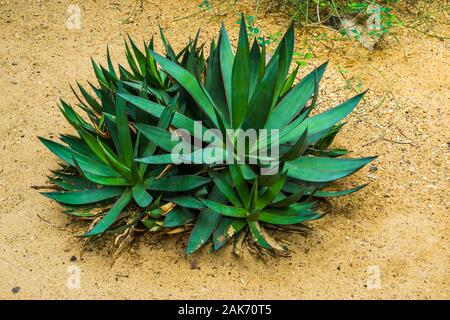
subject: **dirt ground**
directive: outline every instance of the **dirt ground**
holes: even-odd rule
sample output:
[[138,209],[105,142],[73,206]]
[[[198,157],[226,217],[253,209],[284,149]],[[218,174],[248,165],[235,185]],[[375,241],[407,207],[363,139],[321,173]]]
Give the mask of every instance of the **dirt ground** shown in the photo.
[[[122,23],[130,14],[134,1],[78,1],[81,11],[81,30],[66,29],[67,8],[73,1],[26,0],[0,0],[0,299],[77,299],[81,298],[142,299],[192,298],[197,299],[313,299],[318,298],[369,299],[425,299],[450,298],[449,202],[450,100],[450,43],[404,29],[382,41],[382,49],[369,54],[356,44],[336,47],[331,53],[324,47],[313,43],[315,57],[302,73],[330,58],[330,64],[322,84],[321,108],[330,107],[353,95],[339,69],[345,68],[347,78],[361,76],[364,88],[371,88],[364,103],[360,105],[337,140],[335,145],[352,149],[355,155],[380,155],[375,162],[341,183],[342,187],[354,186],[365,181],[371,182],[369,186],[356,194],[333,200],[333,211],[322,220],[309,224],[315,229],[307,238],[294,234],[277,236],[291,243],[292,255],[286,258],[258,259],[247,252],[242,258],[235,258],[228,249],[210,255],[207,248],[187,258],[182,253],[188,236],[179,235],[166,238],[142,236],[113,263],[111,240],[90,247],[81,255],[82,243],[74,237],[87,227],[84,223],[72,223],[57,204],[42,196],[30,186],[45,184],[49,169],[56,168],[56,158],[39,143],[37,136],[54,137],[70,129],[56,106],[59,97],[75,102],[68,83],[94,79],[90,64],[90,56],[103,63],[108,43],[115,62],[124,62],[123,37],[127,31],[136,40],[147,39],[157,32],[157,22],[161,24],[175,47],[179,48],[201,27],[204,41],[216,35],[220,23],[214,16],[205,14],[178,21],[174,19],[195,12],[199,1],[180,0],[144,1],[144,12],[138,14],[132,23]],[[283,17],[267,15],[258,19],[262,30],[276,32],[288,24]],[[81,272],[80,289],[67,287],[71,266],[77,266]],[[237,34],[236,17],[232,15],[225,20],[234,41]],[[449,26],[442,25],[440,31],[449,34]],[[299,36],[298,47],[306,43]]]

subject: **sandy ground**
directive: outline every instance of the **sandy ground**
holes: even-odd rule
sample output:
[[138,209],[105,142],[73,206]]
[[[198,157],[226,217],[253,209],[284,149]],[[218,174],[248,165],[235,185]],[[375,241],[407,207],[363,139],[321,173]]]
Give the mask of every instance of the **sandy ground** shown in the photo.
[[[356,155],[380,155],[371,171],[369,166],[339,185],[345,187],[371,180],[370,186],[357,194],[334,200],[331,214],[312,224],[314,232],[306,238],[299,235],[278,235],[291,243],[292,256],[262,261],[248,253],[242,258],[236,258],[227,250],[209,255],[206,249],[187,258],[182,254],[188,236],[180,235],[168,238],[142,237],[112,265],[110,240],[90,247],[80,256],[82,244],[75,237],[86,225],[73,222],[62,214],[58,205],[42,196],[29,186],[45,184],[48,170],[56,167],[55,157],[38,142],[36,136],[54,137],[69,128],[56,106],[59,96],[75,102],[68,83],[93,79],[89,56],[104,62],[107,43],[115,61],[123,62],[123,37],[126,31],[136,39],[147,39],[157,31],[157,21],[162,24],[175,47],[179,48],[201,27],[203,40],[215,36],[219,26],[219,21],[210,15],[200,15],[174,23],[173,19],[198,10],[196,1],[145,1],[145,10],[130,24],[122,23],[129,13],[132,1],[80,1],[82,30],[68,30],[65,25],[66,11],[72,1],[33,1],[1,0],[0,8],[0,298],[14,299],[133,298],[154,299],[177,298],[211,299],[216,298],[286,298],[324,298],[328,299],[393,298],[450,298],[449,249],[449,174],[450,54],[448,42],[406,31],[396,34],[400,44],[388,37],[382,45],[383,49],[370,55],[356,45],[339,48],[328,55],[324,47],[316,47],[311,66],[330,58],[330,66],[323,81],[321,107],[329,107],[353,95],[337,68],[346,68],[348,77],[361,75],[364,88],[370,88],[366,102],[359,106],[335,144],[353,149]],[[282,17],[268,16],[259,20],[262,29],[275,32],[287,25]],[[77,266],[81,272],[80,289],[66,287],[69,266]],[[235,40],[237,28],[235,16],[226,21]],[[448,26],[441,29],[448,34]]]

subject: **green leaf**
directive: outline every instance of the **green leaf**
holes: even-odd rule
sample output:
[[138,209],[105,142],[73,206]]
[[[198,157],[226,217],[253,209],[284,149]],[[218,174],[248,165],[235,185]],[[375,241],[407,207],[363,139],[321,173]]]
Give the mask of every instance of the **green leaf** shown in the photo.
[[217,202],[206,199],[200,199],[204,204],[212,210],[218,212],[223,215],[225,216],[237,218],[244,218],[248,215],[246,210],[242,208],[238,208],[218,203]]
[[282,155],[280,159],[281,162],[287,161],[294,160],[301,156],[305,151],[308,146],[307,143],[308,131],[306,127],[305,130],[298,140],[295,144],[289,151]]
[[229,110],[229,115],[232,119],[232,70],[234,62],[234,58],[229,39],[227,32],[223,23],[221,26],[219,43],[218,47],[220,59],[220,64],[222,72],[224,86]]
[[40,137],[37,138],[53,153],[59,158],[65,162],[73,166],[75,165],[75,164],[72,157],[72,151],[67,147],[53,141]]
[[280,193],[283,186],[286,180],[287,176],[287,172],[286,172],[282,174],[272,186],[266,189],[266,190],[257,201],[257,207],[258,209],[262,209],[264,208],[271,203],[276,196]]
[[247,224],[247,221],[244,219],[238,219],[226,217],[222,217],[219,224],[214,232],[213,237],[214,250],[218,250],[226,244],[228,240],[232,238],[235,234],[242,230]]
[[285,250],[285,248],[281,247],[260,225],[257,221],[248,221],[249,228],[253,237],[254,241],[256,242],[262,247],[266,249],[270,249]]
[[81,172],[86,173],[90,173],[94,175],[103,177],[122,178],[120,174],[109,166],[100,161],[96,158],[92,158],[79,153],[73,152],[73,160],[74,164]]
[[224,173],[220,173],[210,172],[210,176],[213,178],[213,182],[232,204],[237,207],[241,207],[243,206],[231,184],[230,185],[229,176]]
[[[208,208],[201,210],[198,216],[195,224],[190,236],[188,244],[186,250],[186,254],[188,256],[200,248],[206,243],[213,233],[217,226],[221,217],[221,214]],[[217,187],[214,186],[209,194],[208,199],[220,202],[224,201],[224,197],[222,195],[219,191]]]
[[214,47],[214,41],[212,41],[211,45],[209,58],[206,72],[205,83],[205,87],[208,93],[209,93],[215,104],[220,111],[226,118],[230,122],[229,112],[228,108],[226,94],[222,74],[220,62],[220,50]]
[[[114,186],[130,186],[131,182],[122,177],[115,177],[101,176],[90,173],[91,172],[81,170],[84,177],[89,180],[93,182],[101,185]],[[81,169],[81,167],[78,168]]]
[[279,209],[275,212],[269,212],[266,210],[262,211],[259,216],[259,220],[268,223],[279,225],[286,225],[295,224],[310,220],[314,220],[321,217],[321,215],[317,213],[307,209],[300,211],[295,214],[284,213],[283,210],[287,212],[289,211],[287,207],[286,209]]
[[294,117],[300,113],[314,92],[315,80],[315,72],[317,72],[317,82],[319,82],[322,77],[328,63],[326,62],[303,78],[280,102],[274,109],[269,118],[265,127],[268,129],[273,128],[280,128],[288,124]]
[[106,231],[115,221],[122,211],[128,204],[132,197],[130,189],[126,189],[121,196],[100,222],[95,225],[96,226],[81,237],[88,237],[98,235]]
[[[89,105],[94,110],[99,114],[101,114],[102,110],[102,108],[101,106],[95,98],[90,95],[87,91],[81,84],[77,82],[77,85],[81,93],[86,101]],[[83,102],[79,99],[82,104]]]
[[99,144],[99,139],[98,135],[97,137],[91,134],[82,128],[78,128],[78,132],[80,136],[83,140],[89,147],[96,157],[106,164],[108,164],[108,162]]
[[[296,192],[278,201],[274,200],[274,201],[271,205],[271,207],[276,208],[280,208],[287,207],[293,204],[298,202],[306,193],[306,187],[302,187],[304,188],[301,188]],[[280,195],[284,195],[280,193]]]
[[264,76],[256,88],[255,92],[251,98],[248,109],[245,119],[243,127],[246,129],[250,128],[255,129],[259,129],[264,127],[267,120],[271,111],[271,106],[274,92],[276,76],[277,76],[278,64],[274,64],[268,67]]
[[184,69],[180,66],[166,59],[153,51],[151,51],[153,58],[159,63],[161,67],[180,83],[189,93],[192,97],[218,128],[219,125],[215,110],[216,108],[212,102],[209,98],[205,93],[206,92],[202,85],[198,82],[195,76],[191,73]]
[[318,140],[332,128],[337,123],[346,117],[357,105],[366,93],[364,92],[331,109],[307,119],[301,123],[295,128],[286,134],[280,134],[280,143],[296,141],[301,134],[302,134],[306,127],[308,127],[308,145],[312,144]]
[[162,149],[168,152],[171,152],[175,146],[180,142],[178,141],[173,141],[171,133],[166,130],[162,128],[149,125],[141,124],[135,124],[136,128],[148,139]]
[[195,189],[211,181],[210,179],[205,177],[193,175],[182,175],[178,176],[162,177],[158,179],[149,179],[144,182],[144,187],[149,190],[159,191],[176,192],[183,191],[187,191]]
[[133,177],[132,177],[130,168],[121,163],[117,156],[117,155],[114,154],[112,150],[110,150],[108,146],[102,143],[99,138],[97,138],[98,144],[103,154],[107,160],[107,161],[111,166],[113,168],[129,181],[133,181]]
[[207,207],[198,199],[194,197],[188,196],[180,196],[178,197],[170,197],[165,200],[167,200],[176,204],[182,207],[184,207],[194,209],[203,209]]
[[[121,146],[121,150],[120,154],[122,155],[125,166],[131,167],[133,152],[132,142],[129,127],[127,111],[126,101],[122,96],[117,95],[116,100],[116,119],[117,129],[119,141],[119,145]],[[119,87],[119,92],[123,92],[123,87],[121,83]]]
[[240,128],[248,106],[250,71],[250,66],[249,47],[247,31],[246,30],[245,19],[241,19],[239,38],[236,54],[233,65],[232,74],[232,128]]
[[141,183],[137,183],[131,188],[132,194],[133,197],[138,205],[143,208],[149,206],[153,199],[153,198],[145,189]]
[[[257,40],[255,38],[251,48],[250,55],[250,87],[249,96],[252,97],[256,87],[258,84],[260,79],[259,77],[261,53],[259,47]],[[265,59],[265,57],[262,58]]]
[[375,159],[377,157],[370,157],[353,159],[333,158],[311,157],[299,157],[298,159],[286,162],[286,166],[289,176],[300,180],[314,182],[327,182],[342,178],[349,175],[358,170]]
[[165,227],[169,228],[181,226],[194,221],[196,217],[196,214],[192,211],[182,207],[176,206],[166,215],[166,216],[163,223],[163,227]]
[[63,192],[42,192],[43,195],[60,203],[76,205],[93,203],[96,202],[101,201],[115,197],[119,195],[123,192],[123,188],[115,187],[105,187],[101,188],[93,189],[79,191]]
[[[123,94],[118,94],[128,101],[137,107],[145,111],[158,118],[161,117],[166,107],[143,98],[131,95]],[[178,112],[175,112],[173,117],[172,124],[174,127],[184,129],[194,136],[195,136],[196,132],[194,133],[195,121],[188,117]],[[205,127],[201,126],[202,132],[207,130]],[[209,140],[204,142],[210,142]]]
[[314,197],[334,197],[347,195],[355,192],[360,190],[368,185],[369,184],[362,184],[364,185],[357,186],[357,187],[345,190],[338,191],[334,191],[318,190],[314,193]]
[[248,204],[249,202],[250,197],[248,188],[239,165],[237,164],[231,164],[227,167],[229,167],[231,178],[242,202],[244,204]]
[[282,89],[280,93],[280,97],[283,97],[291,90],[299,70],[299,65],[297,65],[293,71],[286,80]]

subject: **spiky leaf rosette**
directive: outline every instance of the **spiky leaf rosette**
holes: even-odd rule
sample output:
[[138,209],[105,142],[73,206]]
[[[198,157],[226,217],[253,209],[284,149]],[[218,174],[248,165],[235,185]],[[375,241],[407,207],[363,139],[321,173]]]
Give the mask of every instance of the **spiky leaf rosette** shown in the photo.
[[[145,54],[140,50],[129,37],[130,46],[126,43],[126,54],[131,72],[119,64],[119,77],[114,69],[108,49],[107,54],[108,69],[91,61],[98,81],[98,88],[89,83],[95,97],[78,83],[80,94],[75,93],[80,102],[79,106],[87,115],[88,121],[71,106],[62,100],[59,106],[64,116],[75,129],[79,136],[61,135],[62,144],[42,138],[39,139],[56,155],[64,162],[60,170],[56,170],[50,179],[61,191],[43,193],[48,197],[57,201],[66,207],[65,213],[78,217],[99,219],[93,228],[82,236],[87,237],[101,235],[109,230],[123,231],[120,226],[124,224],[130,229],[140,223],[157,231],[160,225],[174,226],[174,215],[179,214],[184,217],[183,223],[192,221],[196,214],[188,208],[174,208],[161,200],[162,193],[189,192],[195,193],[211,180],[207,177],[196,174],[195,170],[182,170],[165,165],[151,165],[135,162],[133,158],[146,157],[159,153],[159,148],[136,129],[136,120],[142,125],[150,125],[161,130],[167,130],[173,118],[174,110],[180,108],[179,95],[172,93],[177,90],[178,85],[169,79],[164,72],[158,69],[154,60],[149,53],[153,48],[153,39],[148,46],[144,42]],[[119,94],[133,94],[163,104],[156,118],[146,112],[129,104]],[[161,31],[168,58],[188,66],[187,59],[202,61],[199,57],[199,52],[192,42],[176,55]],[[172,223],[163,223],[164,217],[168,210],[161,211],[160,207],[173,211],[167,216]],[[125,210],[132,202],[138,206],[133,210]]]
[[[212,239],[214,250],[220,249],[229,239],[250,233],[257,244],[266,249],[285,250],[264,230],[267,225],[292,226],[322,217],[317,208],[317,198],[346,195],[361,189],[364,185],[347,190],[330,192],[324,189],[332,182],[350,175],[374,159],[374,157],[351,159],[339,157],[348,154],[346,150],[329,148],[334,138],[342,126],[341,122],[356,106],[363,96],[359,95],[324,112],[310,116],[316,106],[319,84],[327,64],[322,65],[294,85],[298,67],[289,73],[294,47],[294,29],[290,27],[272,56],[266,64],[266,48],[255,40],[250,47],[244,18],[241,20],[237,49],[234,54],[226,31],[222,26],[217,43],[212,40],[208,60],[203,57],[203,46],[197,47],[198,36],[177,56],[161,33],[166,50],[165,58],[155,52],[153,46],[148,46],[144,54],[130,41],[136,59],[130,59],[132,50],[125,50],[132,72],[121,70],[121,79],[115,79],[108,54],[109,70],[93,66],[101,87],[95,91],[101,102],[88,95],[89,106],[97,112],[98,123],[88,124],[64,103],[62,109],[69,121],[78,130],[77,144],[63,140],[69,146],[64,146],[45,140],[45,144],[65,162],[75,174],[62,174],[53,181],[67,191],[47,194],[51,198],[67,205],[92,205],[96,208],[114,203],[103,218],[86,236],[99,235],[117,225],[122,213],[132,200],[142,209],[133,222],[140,221],[150,230],[155,230],[155,225],[170,228],[195,222],[185,253],[190,254]],[[254,144],[243,143],[244,154],[239,153],[240,136],[235,133],[249,131],[263,132]],[[189,139],[182,136],[183,143],[192,146],[192,153],[175,152],[177,144],[173,133],[175,129],[182,129]],[[68,176],[83,184],[73,189],[66,189]],[[174,209],[163,218],[160,207],[166,204]],[[276,158],[267,151],[280,150]],[[98,129],[100,123],[106,123],[104,131]],[[68,203],[66,198],[74,199],[75,203]],[[271,170],[274,162],[278,170]]]
[[[226,141],[234,141],[233,151],[238,143],[234,136],[229,136],[228,130],[277,129],[278,137],[274,140],[264,136],[255,144],[247,148],[245,155],[248,161],[252,155],[276,146],[280,149],[279,165],[281,169],[277,174],[266,176],[261,174],[262,163],[252,164],[211,164],[204,148],[200,151],[204,165],[209,167],[209,174],[215,186],[207,199],[199,199],[205,208],[201,210],[188,245],[187,255],[196,250],[212,236],[215,250],[220,248],[225,241],[248,227],[253,237],[260,246],[267,248],[280,248],[263,229],[263,224],[289,225],[315,219],[321,216],[314,211],[315,204],[312,198],[348,194],[358,190],[364,186],[334,193],[322,190],[331,182],[350,175],[374,159],[373,157],[354,159],[337,158],[346,154],[346,150],[328,148],[341,127],[340,123],[356,106],[363,96],[359,95],[325,112],[310,117],[311,111],[315,108],[318,95],[318,86],[327,64],[322,65],[294,85],[298,67],[289,75],[294,45],[294,29],[290,27],[266,65],[266,48],[255,41],[249,46],[245,19],[241,19],[239,38],[236,53],[232,51],[226,30],[222,26],[217,44],[211,42],[209,59],[204,76],[200,77],[153,51],[151,53],[156,62],[189,93],[195,102],[186,109],[200,109],[196,117],[172,125],[192,133],[192,121],[201,121],[205,129],[216,129],[224,137],[222,143],[215,143],[214,148],[224,147]],[[124,95],[125,99],[141,109],[152,113],[153,103],[135,96]],[[146,163],[171,163],[173,158],[163,154],[137,160]],[[170,134],[153,139],[162,148],[168,145]],[[196,208],[201,207],[193,196],[188,200],[184,196],[183,203],[192,202]],[[229,155],[225,149],[222,153]]]

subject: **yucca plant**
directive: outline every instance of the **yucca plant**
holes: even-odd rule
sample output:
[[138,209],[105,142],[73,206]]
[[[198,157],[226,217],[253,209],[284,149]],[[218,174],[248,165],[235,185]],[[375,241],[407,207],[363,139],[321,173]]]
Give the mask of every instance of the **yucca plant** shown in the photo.
[[[130,40],[137,62],[133,63],[131,50],[126,51],[132,74],[119,66],[121,78],[116,77],[108,54],[109,71],[94,66],[101,89],[94,88],[100,102],[82,90],[84,97],[97,112],[93,126],[86,122],[65,103],[61,105],[66,117],[79,133],[79,137],[63,135],[62,139],[68,147],[46,140],[41,140],[66,163],[51,181],[65,190],[45,194],[68,207],[67,213],[87,215],[100,221],[83,236],[98,236],[108,231],[133,227],[140,223],[154,231],[194,224],[186,251],[189,255],[211,239],[216,251],[232,238],[243,238],[248,232],[260,247],[271,250],[286,250],[265,231],[266,226],[296,226],[323,216],[318,210],[317,198],[344,195],[360,190],[364,185],[344,191],[327,191],[323,189],[333,181],[348,176],[372,161],[374,157],[351,159],[339,157],[347,154],[348,150],[328,148],[343,125],[339,123],[354,109],[363,96],[359,95],[325,112],[311,116],[317,102],[319,83],[327,64],[322,65],[295,84],[298,67],[289,74],[294,45],[294,29],[290,27],[267,64],[265,45],[254,41],[250,48],[245,21],[242,17],[237,48],[234,55],[226,30],[222,25],[217,43],[211,42],[208,60],[203,56],[203,46],[197,47],[198,36],[177,56],[161,33],[166,52],[165,57],[156,53],[152,45],[147,47],[144,55]],[[258,133],[255,143],[243,142],[240,133],[255,129]],[[178,144],[176,136],[194,151],[175,151]],[[107,124],[102,131],[97,130],[102,121]]]

